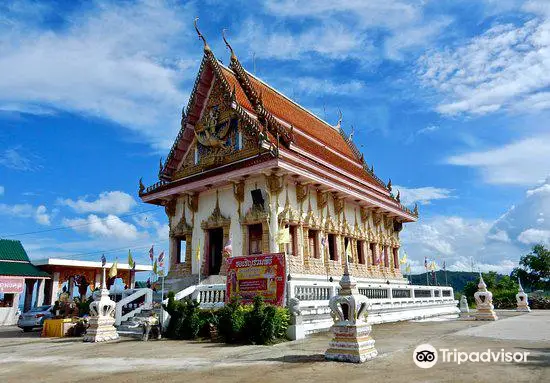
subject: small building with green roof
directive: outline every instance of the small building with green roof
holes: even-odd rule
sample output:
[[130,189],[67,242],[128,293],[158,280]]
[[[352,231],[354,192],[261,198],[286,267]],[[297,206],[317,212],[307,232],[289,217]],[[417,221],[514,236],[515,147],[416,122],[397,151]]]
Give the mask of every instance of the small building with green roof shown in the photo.
[[[17,318],[18,306],[21,294],[25,293],[24,306],[24,311],[28,311],[31,307],[33,300],[33,294],[36,281],[40,284],[50,280],[50,275],[46,272],[41,270],[32,264],[21,242],[16,240],[0,239],[0,326],[5,325],[12,325],[17,323]],[[39,287],[37,291],[43,291]]]

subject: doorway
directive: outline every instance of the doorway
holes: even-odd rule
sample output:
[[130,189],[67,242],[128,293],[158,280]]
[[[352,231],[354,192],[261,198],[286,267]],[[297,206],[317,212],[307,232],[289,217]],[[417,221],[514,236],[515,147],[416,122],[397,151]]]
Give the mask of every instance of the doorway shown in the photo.
[[223,258],[222,254],[223,250],[223,228],[217,228],[213,229],[208,229],[208,275],[218,275],[220,271],[222,263]]

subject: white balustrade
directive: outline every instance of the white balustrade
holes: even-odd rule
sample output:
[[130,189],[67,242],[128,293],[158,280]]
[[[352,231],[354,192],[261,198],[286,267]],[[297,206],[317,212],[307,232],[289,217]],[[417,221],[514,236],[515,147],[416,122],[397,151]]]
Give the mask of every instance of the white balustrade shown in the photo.
[[[118,326],[122,322],[142,311],[144,309],[151,309],[153,301],[153,291],[147,287],[142,289],[136,289],[135,292],[127,296],[116,303],[115,312],[115,325]],[[136,300],[140,299],[140,302],[143,296],[143,302],[139,304],[135,303]],[[129,309],[129,311],[123,313],[123,308]]]

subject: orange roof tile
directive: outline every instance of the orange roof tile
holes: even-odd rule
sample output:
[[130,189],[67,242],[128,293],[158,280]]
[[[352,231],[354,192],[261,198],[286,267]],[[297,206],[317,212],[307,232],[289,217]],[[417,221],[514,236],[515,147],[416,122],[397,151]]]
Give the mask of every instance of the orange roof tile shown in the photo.
[[263,105],[274,115],[313,137],[328,146],[351,159],[357,161],[357,158],[345,140],[337,130],[333,127],[324,122],[311,113],[262,82],[251,75],[247,73],[251,81],[257,92],[262,94]]

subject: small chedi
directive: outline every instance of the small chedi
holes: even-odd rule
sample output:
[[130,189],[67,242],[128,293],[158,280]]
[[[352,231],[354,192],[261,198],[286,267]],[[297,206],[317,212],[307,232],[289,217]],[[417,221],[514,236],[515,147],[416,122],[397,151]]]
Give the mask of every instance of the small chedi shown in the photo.
[[333,337],[325,354],[325,358],[329,360],[358,363],[361,363],[376,357],[378,353],[374,346],[375,342],[370,335],[372,329],[370,325],[366,323],[366,312],[369,305],[367,297],[358,293],[356,280],[349,275],[349,269],[348,262],[345,262],[344,274],[340,282],[341,288],[339,294],[330,299],[329,304],[333,317],[335,321],[331,329]]
[[521,282],[518,277],[519,290],[517,294],[516,295],[517,307],[516,311],[526,312],[530,312],[531,310],[529,306],[528,297],[528,296],[524,291]]
[[115,321],[114,314],[116,303],[110,299],[108,290],[105,281],[105,268],[103,268],[103,279],[100,298],[90,304],[90,311],[89,326],[83,339],[86,342],[100,342],[119,339],[119,335],[114,325]]
[[492,303],[492,292],[488,291],[485,283],[480,272],[480,281],[478,285],[478,291],[474,295],[477,311],[475,315],[476,320],[480,320],[493,321],[498,319],[498,318],[494,310],[494,307]]
[[470,314],[469,309],[467,297],[464,295],[462,295],[460,301],[459,305],[460,313],[460,317],[463,318],[470,318]]

